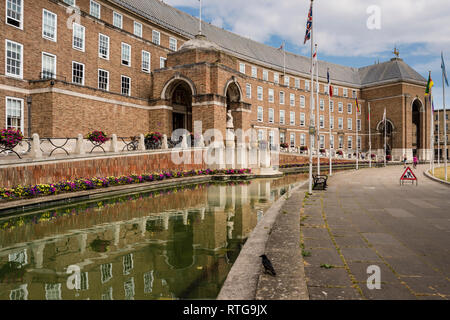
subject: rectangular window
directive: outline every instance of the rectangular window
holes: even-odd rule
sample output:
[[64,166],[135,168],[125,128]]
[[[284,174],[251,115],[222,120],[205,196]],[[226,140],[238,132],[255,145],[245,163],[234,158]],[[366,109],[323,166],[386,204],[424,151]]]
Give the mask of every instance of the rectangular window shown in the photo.
[[10,97],[6,97],[6,127],[7,129],[12,128],[16,130],[21,130],[19,131],[23,132],[23,99],[14,98]]
[[152,30],[152,42],[155,44],[160,45],[160,32],[155,30]]
[[324,149],[325,147],[325,137],[324,135],[320,135],[319,140],[319,148]]
[[121,94],[124,95],[130,96],[131,94],[131,78],[125,76],[121,76]]
[[257,78],[257,67],[253,66],[251,68],[251,75],[253,78]]
[[323,92],[328,95],[329,91],[329,85],[324,85],[324,91]]
[[296,78],[294,79],[295,85],[294,83],[295,88],[299,89],[300,87],[300,79]]
[[339,88],[338,87],[334,87],[333,90],[333,94],[334,96],[338,96],[339,94]]
[[278,73],[274,73],[274,82],[277,84],[279,84],[279,74]]
[[305,108],[305,96],[300,96],[300,107]]
[[353,104],[349,103],[347,105],[347,110],[348,114],[352,114],[352,105]]
[[76,62],[72,62],[72,82],[76,84],[83,85],[84,85],[84,64]]
[[84,52],[85,48],[85,27],[76,23],[73,23],[73,48]]
[[264,139],[264,130],[260,130],[262,129],[258,130],[258,141],[263,141]]
[[343,130],[343,118],[339,117],[341,118],[338,118],[338,130]]
[[245,74],[245,64],[243,63],[239,63],[239,72]]
[[121,48],[121,64],[127,66],[131,66],[131,46],[125,43],[122,43]]
[[280,132],[280,143],[284,143],[285,141],[285,133],[284,132]]
[[274,123],[274,109],[270,108],[269,107],[268,114],[268,119],[269,123]]
[[305,113],[300,113],[300,126],[305,126]]
[[343,138],[345,137],[341,136],[338,136],[338,148],[341,149],[343,148]]
[[340,102],[338,104],[338,111],[339,113],[343,113],[343,104],[344,103]]
[[160,67],[161,69],[166,67],[166,61],[167,59],[163,57],[160,57]]
[[98,88],[102,90],[108,91],[109,89],[109,72],[105,70],[99,69],[98,72]]
[[257,121],[259,122],[263,122],[263,107],[258,107],[257,112]]
[[263,79],[264,81],[268,81],[268,70],[263,70]]
[[356,99],[357,95],[357,94],[356,90],[352,90],[352,98]]
[[263,99],[263,88],[259,86],[257,88],[257,99],[260,101],[264,100]]
[[290,97],[290,106],[295,106],[295,94],[292,94],[291,92]]
[[334,129],[334,118],[332,115],[330,118],[330,128],[333,129]]
[[99,57],[104,59],[109,60],[109,54],[110,40],[108,36],[101,34],[99,34]]
[[43,52],[42,55],[42,63],[41,78],[44,79],[49,79],[56,78],[56,57],[55,55]]
[[291,147],[295,147],[295,133],[291,133],[290,136],[290,145]]
[[71,6],[73,6],[75,5],[75,0],[64,0],[62,1]]
[[330,137],[330,148],[334,149],[334,137],[332,134]]
[[334,110],[334,101],[330,100],[330,106],[329,104],[330,109],[330,113],[331,111],[333,114]]
[[343,95],[344,97],[348,97],[348,90],[349,89],[345,88],[343,90]]
[[289,76],[284,76],[284,84],[285,86],[289,86],[290,84],[290,80]]
[[279,103],[283,105],[285,104],[285,95],[283,91],[280,91],[279,96]]
[[274,132],[275,131],[271,130],[269,132],[269,145],[272,146],[274,145]]
[[274,103],[274,90],[272,89],[268,89],[268,99],[270,103]]
[[99,19],[100,19],[101,15],[101,9],[100,4],[92,0],[90,2],[90,15],[95,17]]
[[306,135],[302,133],[301,135],[300,133],[300,146],[305,146],[306,144]]
[[357,141],[357,147],[359,151],[361,148],[361,136],[358,136]]
[[290,125],[294,126],[295,124],[295,112],[292,112],[291,110],[290,115]]
[[43,39],[44,38],[53,41],[57,41],[57,15],[51,12],[44,9],[43,10],[42,32]]
[[246,98],[251,99],[252,96],[251,91],[251,84],[248,84],[247,82],[246,87]]
[[108,264],[104,264],[100,265],[101,275],[101,282],[102,284],[107,282],[111,279],[113,278],[112,269],[112,263],[106,263]]
[[307,81],[306,79],[305,84],[305,89],[306,91],[310,91],[310,81]]
[[348,124],[347,128],[348,130],[352,130],[352,119],[350,118],[351,119],[347,119]]
[[118,28],[122,28],[123,20],[123,19],[122,15],[116,12],[113,12],[113,25]]
[[177,39],[176,39],[172,37],[170,37],[169,40],[169,49],[173,51],[177,51]]
[[284,110],[280,110],[280,124],[283,124],[284,126],[285,122],[285,112]]
[[137,37],[142,37],[142,24],[138,22],[134,21],[134,35],[139,36]]
[[143,50],[142,53],[142,71],[148,73],[150,73],[150,58],[151,56],[149,52]]
[[350,149],[352,149],[353,146],[352,141],[353,140],[351,135],[350,137],[349,135],[348,140],[348,144],[347,148]]
[[320,110],[323,111],[324,111],[324,100],[322,99],[320,99]]
[[23,45],[12,41],[6,40],[6,75],[18,78],[23,78]]
[[325,127],[324,124],[324,117],[325,116],[321,115],[319,117],[319,122],[320,128],[324,128]]
[[23,29],[23,0],[7,0],[6,3],[6,22],[7,24],[18,28]]
[[357,131],[361,131],[361,119],[357,119]]

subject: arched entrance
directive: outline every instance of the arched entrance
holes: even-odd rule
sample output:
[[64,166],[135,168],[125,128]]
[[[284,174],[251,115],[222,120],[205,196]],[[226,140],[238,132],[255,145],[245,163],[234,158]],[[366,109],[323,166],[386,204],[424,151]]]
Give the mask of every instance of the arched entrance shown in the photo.
[[[386,155],[392,155],[392,147],[394,144],[394,127],[393,123],[389,120],[384,121],[380,121],[377,126],[377,130],[380,138],[380,149],[384,149],[385,137],[386,135]],[[385,122],[386,124],[386,133],[385,130]]]
[[226,90],[226,101],[227,111],[233,108],[233,106],[241,101],[241,94],[240,89],[237,84],[236,82],[230,82]]
[[422,127],[421,119],[422,105],[421,101],[419,99],[415,99],[412,105],[412,146],[413,156],[417,156],[418,154],[418,150],[420,149],[424,149],[424,146],[422,144],[423,136],[422,138],[423,133],[421,129]]

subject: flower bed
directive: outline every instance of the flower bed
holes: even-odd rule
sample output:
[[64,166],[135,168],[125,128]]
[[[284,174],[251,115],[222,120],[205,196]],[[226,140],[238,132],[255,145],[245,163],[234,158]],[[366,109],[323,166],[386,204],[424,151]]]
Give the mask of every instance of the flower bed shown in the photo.
[[123,176],[115,177],[111,176],[107,177],[81,178],[73,180],[62,181],[54,184],[40,184],[29,186],[18,186],[14,188],[0,188],[0,201],[8,201],[33,198],[43,196],[53,195],[61,193],[74,192],[93,189],[106,188],[112,186],[135,184],[156,181],[160,181],[175,178],[209,175],[224,174],[230,175],[235,174],[247,174],[251,173],[251,169],[241,169],[213,170],[207,169],[205,170],[166,171],[148,174]]

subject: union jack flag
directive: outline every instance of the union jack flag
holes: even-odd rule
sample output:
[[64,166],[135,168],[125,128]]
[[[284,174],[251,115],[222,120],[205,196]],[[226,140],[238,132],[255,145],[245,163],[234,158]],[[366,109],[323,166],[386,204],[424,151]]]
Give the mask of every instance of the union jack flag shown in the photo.
[[313,13],[312,9],[313,9],[312,5],[312,1],[311,4],[308,16],[306,27],[306,32],[304,42],[305,45],[307,41],[311,39],[312,21],[313,23],[312,16],[313,18]]

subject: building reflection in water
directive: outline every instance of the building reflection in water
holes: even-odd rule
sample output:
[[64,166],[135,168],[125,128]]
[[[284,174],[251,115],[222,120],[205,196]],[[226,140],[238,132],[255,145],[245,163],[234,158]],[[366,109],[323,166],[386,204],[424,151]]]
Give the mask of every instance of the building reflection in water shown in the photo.
[[[265,180],[228,184],[208,184],[151,193],[132,195],[36,213],[23,217],[0,221],[0,299],[22,300],[31,299],[47,300],[74,299],[174,299],[215,298],[229,271],[245,241],[267,208],[280,196],[305,177],[295,175],[273,180]],[[69,290],[72,279],[76,286]],[[72,269],[80,272],[69,273]]]

